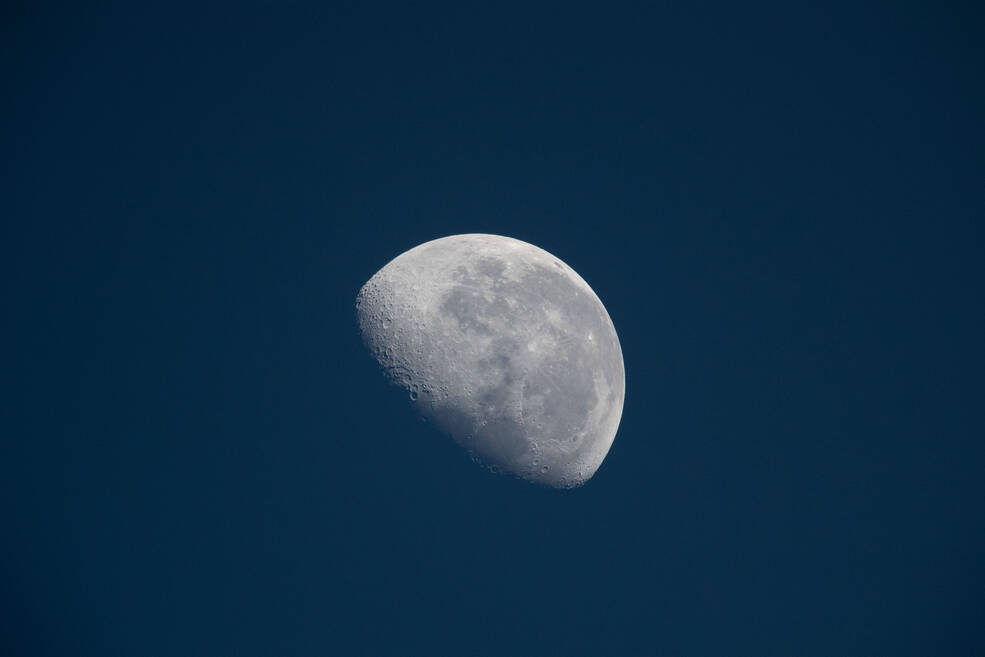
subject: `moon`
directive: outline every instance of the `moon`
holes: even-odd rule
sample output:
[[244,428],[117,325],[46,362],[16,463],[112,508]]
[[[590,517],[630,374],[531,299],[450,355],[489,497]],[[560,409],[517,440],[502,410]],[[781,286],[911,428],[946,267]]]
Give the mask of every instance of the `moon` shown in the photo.
[[587,283],[564,262],[542,249],[517,239],[489,234],[461,234],[429,241],[399,255],[370,278],[356,296],[356,315],[364,344],[392,383],[403,389],[419,413],[451,437],[478,462],[495,471],[511,474],[533,483],[558,488],[576,488],[592,477],[609,451],[620,421],[625,393],[624,363],[618,337],[605,307]]

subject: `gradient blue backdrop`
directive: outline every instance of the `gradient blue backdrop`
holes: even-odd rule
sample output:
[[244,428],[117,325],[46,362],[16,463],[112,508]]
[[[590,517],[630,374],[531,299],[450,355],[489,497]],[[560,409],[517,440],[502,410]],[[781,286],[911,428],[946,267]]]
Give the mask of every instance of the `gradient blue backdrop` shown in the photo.
[[[983,214],[985,79],[982,20],[975,4],[894,2],[637,4],[367,3],[6,3],[0,21],[3,333],[0,444],[0,631],[6,655],[733,655],[780,656],[984,654],[985,523]],[[602,297],[620,334],[627,370],[627,402],[615,445],[595,478],[579,491],[553,492],[483,473],[390,394],[358,342],[352,301],[360,285],[391,258],[422,241],[462,232],[493,232],[541,245],[573,266]]]

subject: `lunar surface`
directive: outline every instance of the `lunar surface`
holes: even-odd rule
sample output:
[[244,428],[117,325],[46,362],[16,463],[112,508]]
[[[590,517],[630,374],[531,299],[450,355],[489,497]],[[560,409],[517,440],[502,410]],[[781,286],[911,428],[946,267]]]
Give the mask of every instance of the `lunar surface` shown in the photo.
[[615,329],[604,306],[586,282],[566,264],[540,248],[512,238],[483,234],[466,234],[432,240],[401,254],[376,273],[358,292],[356,307],[362,339],[391,382],[404,389],[417,410],[490,469],[517,476],[534,483],[561,488],[578,487],[594,475],[613,442],[622,413],[625,385],[623,358]]

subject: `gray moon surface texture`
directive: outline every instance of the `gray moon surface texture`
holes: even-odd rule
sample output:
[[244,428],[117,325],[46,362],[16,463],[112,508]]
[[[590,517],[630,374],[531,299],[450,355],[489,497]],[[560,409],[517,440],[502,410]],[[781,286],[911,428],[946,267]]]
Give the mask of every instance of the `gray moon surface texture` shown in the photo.
[[520,240],[490,234],[464,234],[428,241],[398,256],[370,278],[357,295],[356,310],[363,341],[391,382],[404,389],[419,413],[449,435],[477,461],[496,471],[509,473],[534,483],[559,488],[576,488],[592,477],[610,449],[620,421],[625,393],[625,375],[621,349],[613,323],[599,298],[579,275],[550,253]]

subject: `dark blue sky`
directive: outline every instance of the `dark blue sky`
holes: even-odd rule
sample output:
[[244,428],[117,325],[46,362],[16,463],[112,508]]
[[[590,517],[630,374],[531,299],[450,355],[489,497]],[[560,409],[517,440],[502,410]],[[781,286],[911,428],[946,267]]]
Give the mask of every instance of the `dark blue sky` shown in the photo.
[[[104,3],[86,8],[7,3],[0,21],[0,70],[6,92],[0,115],[0,277],[4,308],[0,422],[0,637],[12,655],[971,655],[985,650],[985,448],[983,444],[985,80],[982,19],[973,3],[641,3],[633,5],[242,3]],[[388,260],[422,241],[463,232],[491,232],[530,241],[570,263],[602,297],[620,335],[628,375],[625,411],[613,448],[594,479],[577,491],[555,492],[483,473],[389,392],[358,342],[353,305],[357,288]]]

